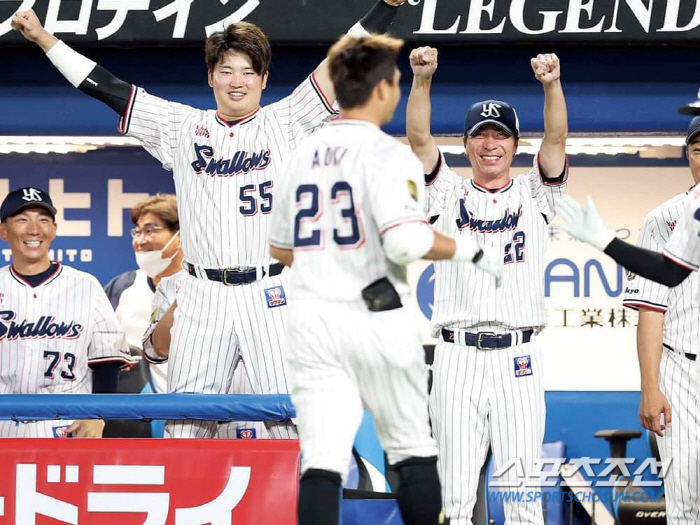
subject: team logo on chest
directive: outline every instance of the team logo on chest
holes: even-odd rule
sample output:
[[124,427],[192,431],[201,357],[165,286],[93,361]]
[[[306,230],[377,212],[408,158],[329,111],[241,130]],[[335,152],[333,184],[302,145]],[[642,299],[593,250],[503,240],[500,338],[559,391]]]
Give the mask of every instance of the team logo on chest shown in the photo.
[[4,339],[10,340],[23,339],[76,339],[80,336],[84,326],[74,321],[59,323],[55,321],[55,316],[42,316],[35,322],[30,322],[26,319],[19,322],[14,321],[16,315],[14,311],[8,310],[0,311],[0,341]]
[[254,170],[262,170],[269,166],[271,162],[271,153],[269,149],[251,153],[247,151],[243,150],[236,151],[231,158],[215,158],[213,146],[207,145],[200,145],[194,142],[193,146],[196,160],[190,164],[197,174],[205,173],[211,176],[234,176],[242,173],[246,174]]
[[502,218],[494,220],[485,220],[477,218],[466,209],[466,202],[463,197],[459,202],[459,217],[456,221],[457,227],[461,230],[468,228],[472,231],[477,231],[481,233],[494,233],[507,231],[517,229],[519,220],[523,213],[521,204],[516,212],[511,212],[507,208]]

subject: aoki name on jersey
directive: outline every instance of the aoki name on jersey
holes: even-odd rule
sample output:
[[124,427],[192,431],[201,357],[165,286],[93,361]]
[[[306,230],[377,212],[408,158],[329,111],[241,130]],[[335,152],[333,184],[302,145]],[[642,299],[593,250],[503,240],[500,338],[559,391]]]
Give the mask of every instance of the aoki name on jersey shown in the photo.
[[59,323],[53,321],[56,319],[52,316],[42,316],[35,322],[29,322],[25,319],[19,323],[14,321],[16,315],[14,311],[8,310],[0,311],[0,340],[6,339],[10,340],[30,338],[34,339],[41,338],[64,339],[77,339],[80,335],[83,329],[83,325],[72,321],[68,323],[63,322]]
[[484,220],[476,218],[467,211],[465,204],[465,199],[460,199],[459,208],[460,206],[460,216],[456,221],[458,228],[461,230],[468,228],[473,231],[477,231],[481,233],[494,233],[517,229],[519,220],[522,215],[522,205],[519,207],[517,212],[511,212],[507,209],[502,218],[495,220]]
[[266,168],[271,163],[271,154],[270,150],[263,150],[251,153],[247,151],[243,150],[236,151],[232,158],[227,159],[223,158],[217,159],[214,158],[214,149],[209,145],[200,145],[194,142],[194,152],[197,159],[191,165],[197,174],[205,173],[211,176],[233,176],[242,173],[248,173],[253,170],[261,170]]

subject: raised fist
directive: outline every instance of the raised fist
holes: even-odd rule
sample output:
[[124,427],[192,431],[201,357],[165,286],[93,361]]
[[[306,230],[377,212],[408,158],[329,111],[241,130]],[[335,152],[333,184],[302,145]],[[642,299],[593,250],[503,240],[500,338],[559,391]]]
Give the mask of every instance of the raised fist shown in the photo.
[[32,10],[28,10],[26,11],[18,11],[13,17],[11,21],[11,27],[15,30],[19,31],[29,42],[37,42],[42,35],[46,33],[46,32],[34,11]]
[[548,84],[557,80],[560,78],[560,65],[559,58],[554,54],[540,54],[535,58],[531,58],[531,66],[537,80],[544,84]]
[[429,78],[433,76],[438,66],[438,53],[437,49],[430,47],[418,47],[420,48],[413,49],[409,58],[414,77]]

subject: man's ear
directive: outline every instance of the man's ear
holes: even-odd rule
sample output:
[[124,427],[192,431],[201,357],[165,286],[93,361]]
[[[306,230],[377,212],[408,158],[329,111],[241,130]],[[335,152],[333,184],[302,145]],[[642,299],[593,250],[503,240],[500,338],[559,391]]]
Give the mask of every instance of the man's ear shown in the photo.
[[209,88],[210,87],[214,88],[213,87],[213,70],[209,69],[207,75]]
[[8,241],[7,236],[6,224],[3,222],[1,223],[0,224],[0,239],[1,239],[6,242]]
[[269,75],[269,71],[266,71],[266,72],[262,74],[262,88],[263,90],[266,89],[268,79]]

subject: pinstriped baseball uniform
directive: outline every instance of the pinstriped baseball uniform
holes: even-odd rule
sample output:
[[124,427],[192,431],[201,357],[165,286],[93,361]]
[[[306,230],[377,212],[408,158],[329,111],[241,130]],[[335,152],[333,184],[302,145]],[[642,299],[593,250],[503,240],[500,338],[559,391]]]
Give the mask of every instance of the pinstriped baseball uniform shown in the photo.
[[361,290],[384,276],[390,280],[406,305],[410,299],[404,268],[390,263],[383,252],[381,234],[408,221],[425,222],[420,162],[409,150],[367,121],[341,120],[331,123],[304,143],[290,162],[287,176],[281,182],[269,243],[278,248],[293,250],[294,260],[289,276],[293,300],[290,304],[288,365],[301,442],[302,472],[310,468],[334,471],[346,477],[354,437],[366,406],[376,418],[379,438],[391,464],[412,456],[429,457],[438,453],[429,430],[424,355],[411,315],[403,308],[371,313],[362,300]]
[[[430,400],[431,417],[440,452],[439,465],[444,494],[446,515],[453,525],[471,524],[480,467],[483,463],[490,443],[497,467],[517,457],[529,473],[540,454],[545,422],[543,367],[536,338],[522,345],[524,334],[518,330],[533,330],[533,337],[547,324],[544,303],[544,254],[548,241],[548,224],[555,216],[554,197],[565,192],[568,166],[559,178],[545,180],[540,174],[537,159],[529,172],[511,179],[505,187],[493,191],[480,187],[474,180],[461,178],[450,169],[441,154],[437,171],[433,178],[426,177],[429,217],[438,216],[434,226],[447,235],[474,235],[483,247],[503,254],[505,268],[501,287],[497,288],[491,278],[472,265],[435,261],[435,300],[432,318],[433,335],[440,336],[443,329],[453,331],[455,342],[440,341],[435,349],[434,379]],[[511,333],[512,346],[498,349],[481,349],[463,344],[467,333],[475,334],[480,332]],[[505,504],[506,520],[524,523],[543,523],[540,503]],[[509,469],[504,480],[516,476],[515,469]]]
[[[659,373],[659,386],[671,405],[673,417],[671,426],[664,431],[664,436],[657,439],[662,460],[672,459],[664,480],[667,508],[667,518],[670,524],[697,523],[700,519],[700,445],[700,423],[697,418],[698,389],[692,378],[693,363],[685,354],[699,355],[700,347],[700,296],[700,277],[694,271],[678,286],[670,288],[631,273],[628,279],[623,305],[635,309],[643,307],[664,313],[663,351]],[[639,247],[660,252],[681,221],[691,213],[689,192],[685,192],[674,197],[653,210],[647,216],[638,243]]]
[[700,187],[697,186],[689,191],[688,212],[681,217],[669,241],[665,246],[663,252],[664,255],[678,264],[691,270],[698,270],[700,267]]
[[[56,270],[35,288],[30,285],[8,265],[0,269],[0,394],[59,393],[92,393],[92,375],[89,366],[109,362],[131,363],[125,336],[103,289],[93,276],[56,262]],[[0,437],[56,437],[73,422],[62,420],[19,423],[8,421],[0,422]]]
[[[233,390],[233,371],[239,360],[245,364],[255,393],[288,392],[282,359],[286,310],[283,275],[268,276],[270,261],[267,242],[269,216],[274,204],[274,186],[284,162],[300,141],[325,122],[333,112],[311,75],[288,97],[233,122],[223,121],[214,110],[203,111],[163,100],[135,87],[124,116],[120,120],[120,131],[134,137],[173,174],[177,196],[183,254],[198,276],[184,279],[174,319],[168,376],[168,390],[174,392],[229,393]],[[204,269],[256,268],[257,282],[230,287],[206,279]],[[166,425],[166,433],[174,437],[212,437],[213,431],[209,425],[190,424]],[[273,437],[296,437],[291,424],[274,425]]]
[[[165,388],[168,367],[167,358],[163,358],[154,353],[152,341],[152,335],[157,324],[175,300],[178,292],[188,274],[183,270],[172,275],[161,278],[157,286],[152,303],[152,313],[150,319],[150,324],[143,336],[143,346],[144,356],[151,365],[152,374],[163,381],[156,381]],[[262,438],[270,437],[263,422],[245,422],[237,421],[232,423],[218,425],[216,436],[222,438],[235,438],[241,435],[251,434],[255,437]],[[233,393],[248,394],[254,393],[246,374],[245,366],[241,365],[235,369],[233,376]],[[156,390],[160,392],[168,390],[162,388]],[[244,433],[250,429],[254,429],[253,432]],[[213,421],[211,425],[217,425]]]

